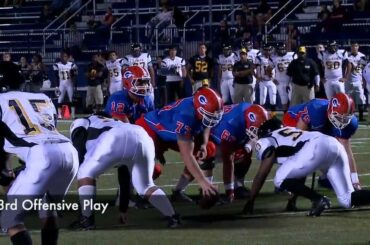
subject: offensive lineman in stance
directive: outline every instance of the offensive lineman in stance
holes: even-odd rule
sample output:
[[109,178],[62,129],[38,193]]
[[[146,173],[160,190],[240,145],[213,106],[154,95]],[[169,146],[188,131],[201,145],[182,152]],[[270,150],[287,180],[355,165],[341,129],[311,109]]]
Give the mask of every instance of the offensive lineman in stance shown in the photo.
[[[126,165],[131,171],[132,179],[132,183],[138,194],[144,197],[168,219],[168,226],[172,228],[179,226],[179,218],[163,191],[153,183],[152,177],[154,168],[155,151],[153,141],[141,127],[114,119],[102,112],[101,115],[96,114],[86,118],[81,118],[74,121],[70,128],[72,142],[78,151],[81,164],[77,175],[78,183],[78,191],[80,199],[80,203],[83,204],[84,200],[94,198],[96,193],[96,178],[112,167]],[[84,209],[79,220],[72,225],[72,227],[87,230],[95,228],[94,216],[91,209]]]

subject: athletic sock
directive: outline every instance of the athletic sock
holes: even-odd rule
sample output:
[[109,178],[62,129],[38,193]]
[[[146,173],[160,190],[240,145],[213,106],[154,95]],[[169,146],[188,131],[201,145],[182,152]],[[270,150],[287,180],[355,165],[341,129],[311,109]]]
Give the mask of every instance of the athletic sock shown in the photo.
[[280,188],[291,192],[294,194],[305,197],[312,201],[314,201],[320,199],[322,196],[315,191],[306,186],[302,181],[302,179],[285,179],[280,186]]
[[180,177],[180,178],[174,190],[177,191],[184,191],[188,185],[191,181],[182,174]]
[[32,240],[28,231],[24,230],[24,231],[19,232],[9,238],[11,239],[13,245],[32,245]]
[[162,190],[158,188],[151,194],[148,200],[151,204],[161,212],[164,216],[168,216],[170,217],[174,215],[176,213],[175,212],[171,204],[166,195]]
[[79,198],[80,203],[81,207],[81,211],[82,215],[86,217],[90,217],[92,214],[91,206],[90,205],[84,206],[85,201],[89,201],[89,202],[93,201],[96,194],[96,186],[90,185],[85,185],[78,188]]

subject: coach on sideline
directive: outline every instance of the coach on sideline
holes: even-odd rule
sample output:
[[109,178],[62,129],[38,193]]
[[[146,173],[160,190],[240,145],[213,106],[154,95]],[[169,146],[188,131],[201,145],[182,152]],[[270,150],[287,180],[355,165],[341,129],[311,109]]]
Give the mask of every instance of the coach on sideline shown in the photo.
[[314,98],[315,96],[313,87],[315,87],[315,90],[318,90],[320,81],[320,77],[318,71],[316,63],[311,59],[306,57],[306,48],[302,45],[298,50],[298,58],[292,61],[289,65],[287,70],[287,74],[291,79],[292,89],[291,102],[290,106],[299,104],[307,102]]

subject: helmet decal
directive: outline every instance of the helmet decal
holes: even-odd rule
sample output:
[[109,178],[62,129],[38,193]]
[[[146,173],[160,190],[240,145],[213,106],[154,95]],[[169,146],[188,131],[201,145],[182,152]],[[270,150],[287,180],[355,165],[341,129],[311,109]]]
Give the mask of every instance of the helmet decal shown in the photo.
[[255,122],[256,120],[256,116],[253,112],[249,112],[251,113],[248,113],[248,118],[249,116],[250,121]]
[[206,105],[208,101],[207,102],[207,98],[203,95],[200,95],[198,99],[199,101],[202,105]]
[[334,107],[338,107],[339,105],[338,99],[337,98],[333,98],[332,101],[333,108]]
[[128,71],[125,71],[123,75],[124,77],[125,78],[129,78],[133,76],[133,74],[130,70],[126,70]]

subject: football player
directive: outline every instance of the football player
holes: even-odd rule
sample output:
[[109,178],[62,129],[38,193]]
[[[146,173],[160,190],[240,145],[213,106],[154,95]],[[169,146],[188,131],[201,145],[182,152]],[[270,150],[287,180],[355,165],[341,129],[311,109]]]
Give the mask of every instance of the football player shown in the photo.
[[109,52],[109,60],[107,60],[105,64],[107,69],[109,73],[109,94],[111,95],[115,92],[123,90],[122,89],[122,72],[121,72],[123,64],[123,60],[122,58],[118,58],[116,52],[112,50],[112,51]]
[[[96,191],[96,179],[111,167],[125,165],[130,169],[132,177],[132,183],[138,194],[145,198],[167,218],[169,227],[173,228],[179,225],[179,218],[165,194],[160,188],[155,185],[152,178],[154,166],[155,151],[153,141],[144,130],[139,126],[127,123],[124,123],[119,120],[111,118],[106,113],[99,113],[88,117],[75,120],[71,126],[70,132],[72,141],[74,145],[78,150],[79,156],[81,163],[77,176],[78,184],[78,191],[81,205],[83,206],[84,200],[94,198]],[[85,207],[82,211],[80,219],[72,224],[71,227],[85,230],[94,229],[95,227],[94,215],[91,209]]]
[[236,54],[232,52],[232,49],[231,44],[225,43],[221,46],[223,46],[223,53],[219,55],[217,60],[218,68],[218,80],[220,84],[220,89],[223,101],[226,103],[233,103],[232,98],[233,100],[234,94],[234,77],[232,71],[233,71],[233,67],[236,62]]
[[288,108],[288,103],[290,99],[290,93],[291,89],[289,84],[290,78],[287,74],[287,69],[290,63],[294,58],[295,60],[295,56],[294,52],[287,52],[285,43],[279,43],[277,46],[276,51],[276,55],[272,57],[275,69],[275,84],[277,84],[277,88],[281,101],[284,113],[285,112],[286,112]]
[[[135,43],[131,45],[131,54],[127,55],[123,58],[123,68],[125,68],[129,66],[139,66],[143,68],[149,72],[151,84],[154,89],[156,87],[155,74],[152,62],[152,59],[150,54],[145,52],[142,52],[142,48],[141,44],[137,43]],[[154,94],[153,89],[150,93],[150,96],[154,104]]]
[[[153,110],[154,110],[153,101],[150,99],[149,94],[151,85],[150,82],[150,78],[147,71],[143,68],[138,66],[133,66],[124,68],[122,72],[123,76],[122,80],[124,89],[116,92],[111,95],[108,100],[105,108],[105,112],[110,115],[120,119],[121,121],[129,123],[134,123],[141,115]],[[120,191],[119,195],[120,199],[119,204],[119,209],[121,212],[120,216],[124,217],[127,210],[127,200],[129,193],[125,192],[130,181],[131,177],[128,169],[126,165],[118,167],[118,178],[120,185]],[[157,169],[160,169],[160,164]]]
[[213,77],[214,67],[214,63],[212,59],[207,55],[207,47],[205,43],[200,43],[198,47],[198,54],[196,55],[191,57],[187,65],[188,72],[187,73],[189,79],[193,87],[193,93],[194,93],[201,87],[210,86],[210,81],[212,81]]
[[[350,167],[351,179],[355,189],[360,189],[361,187],[358,177],[356,164],[350,144],[350,139],[356,131],[358,127],[358,121],[354,113],[354,102],[349,96],[343,93],[337,93],[331,100],[321,99],[315,99],[303,104],[297,105],[289,108],[288,112],[284,114],[283,122],[284,126],[289,126],[296,127],[302,130],[313,131],[317,131],[335,137],[344,147],[347,154],[349,166]],[[320,183],[324,183],[323,179]]]
[[77,76],[78,69],[75,63],[69,61],[70,56],[67,52],[63,51],[61,54],[61,61],[53,65],[53,70],[54,70],[58,85],[57,90],[59,94],[58,101],[58,119],[62,119],[62,104],[64,101],[66,93],[67,93],[69,104],[68,104],[71,110],[71,115],[73,119],[75,116],[75,107],[72,100],[73,96],[74,88],[74,80]]
[[364,121],[363,115],[364,109],[364,105],[366,104],[366,100],[364,92],[365,83],[362,75],[364,67],[366,66],[366,58],[364,54],[359,51],[359,44],[356,42],[351,44],[351,52],[348,57],[348,68],[346,71],[345,77],[347,81],[345,84],[345,89],[347,94],[354,98],[355,102],[358,107],[359,115],[359,120]]
[[[363,73],[363,77],[365,81],[366,85],[366,88],[368,92],[368,97],[370,93],[370,63],[369,61],[365,67],[364,66]],[[370,113],[368,113],[368,122],[370,122]]]
[[[325,92],[328,99],[330,99],[337,93],[345,93],[344,83],[346,82],[343,71],[342,67],[344,62],[347,58],[347,51],[339,51],[336,41],[332,41],[328,43],[328,45],[325,51],[318,53],[318,57],[321,61],[324,68],[324,82]],[[349,68],[343,69],[345,70]]]
[[[1,62],[0,67],[0,87],[7,87],[8,92],[0,94],[1,119],[0,124],[1,136],[5,136],[4,151],[15,155],[24,162],[26,167],[14,181],[7,194],[7,203],[18,203],[16,210],[6,209],[2,211],[1,220],[2,228],[7,230],[13,245],[27,245],[32,244],[31,238],[24,224],[24,219],[27,212],[22,203],[26,200],[33,201],[39,198],[44,204],[51,200],[56,203],[61,202],[78,170],[78,153],[69,140],[55,129],[56,110],[50,98],[43,94],[37,93],[18,92],[20,86],[23,81],[16,66],[10,62]],[[58,236],[58,229],[55,211],[41,209],[39,215],[43,222],[41,233],[42,244],[57,244]]]
[[276,108],[276,102],[277,90],[274,78],[275,76],[275,72],[273,60],[271,58],[273,47],[269,44],[265,43],[263,46],[263,54],[256,57],[257,82],[259,83],[260,95],[260,105],[265,105],[268,92],[271,107],[271,111],[275,112]]
[[[223,102],[219,95],[213,90],[209,88],[200,88],[193,96],[179,100],[164,107],[148,113],[141,117],[136,123],[145,129],[154,141],[156,150],[156,157],[164,164],[165,162],[163,153],[170,148],[176,151],[179,151],[186,168],[180,179],[179,184],[175,189],[182,190],[182,185],[186,185],[195,178],[201,187],[203,196],[211,196],[217,194],[216,187],[205,177],[198,164],[197,160],[204,160],[207,156],[207,147],[209,136],[210,128],[216,126],[222,118],[223,110]],[[200,138],[200,143],[195,144],[195,137]],[[194,156],[194,148],[197,149]]]
[[269,116],[266,110],[262,107],[258,105],[252,105],[248,103],[242,102],[243,103],[226,106],[224,108],[224,114],[219,124],[211,129],[211,139],[218,147],[223,163],[224,181],[224,185],[227,197],[229,201],[233,200],[235,193],[235,198],[247,198],[248,192],[244,185],[244,178],[250,167],[252,151],[247,152],[244,150],[245,146],[251,140],[256,140],[259,126],[267,120]]
[[255,146],[257,160],[262,160],[259,169],[253,181],[250,197],[244,208],[244,213],[252,213],[255,200],[275,162],[281,166],[277,169],[274,179],[274,185],[278,188],[284,189],[294,194],[308,198],[312,203],[312,207],[307,216],[320,216],[325,209],[330,207],[330,202],[328,198],[318,193],[305,185],[303,180],[310,174],[318,170],[326,172],[336,194],[339,203],[342,207],[347,208],[368,204],[370,203],[370,191],[366,190],[354,190],[351,182],[349,169],[348,159],[344,147],[333,137],[325,135],[319,132],[309,132],[291,127],[286,127],[282,128],[281,122],[276,119],[272,119],[265,122],[260,128],[258,132],[259,139]]

